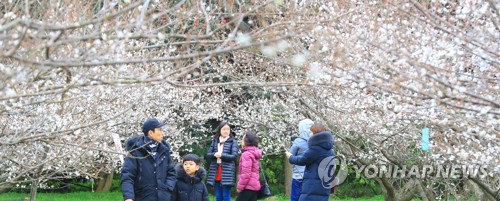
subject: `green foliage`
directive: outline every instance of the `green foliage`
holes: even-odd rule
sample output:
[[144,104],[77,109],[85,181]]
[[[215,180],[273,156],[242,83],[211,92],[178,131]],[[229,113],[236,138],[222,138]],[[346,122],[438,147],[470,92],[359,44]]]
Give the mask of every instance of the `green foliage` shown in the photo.
[[367,197],[371,197],[379,195],[382,193],[380,187],[375,181],[370,179],[360,178],[359,180],[352,183],[347,183],[345,182],[338,186],[337,191],[335,194],[335,197],[342,198],[352,198]]
[[382,194],[381,188],[375,180],[365,178],[362,173],[358,178],[355,171],[352,167],[348,166],[348,175],[346,179],[343,183],[339,185],[336,192],[335,197],[340,198],[368,197],[370,197]]
[[111,192],[115,192],[117,191],[121,192],[121,178],[120,174],[115,174],[113,178],[112,183],[110,190]]
[[376,184],[375,180],[363,178],[364,177],[360,178],[359,179],[359,184],[366,186],[372,187],[372,188],[376,187],[377,183]]
[[[201,130],[205,129],[212,130],[212,125],[217,124],[219,123],[215,119],[211,119],[202,124],[200,124],[186,125],[185,133],[191,135],[191,137],[198,137],[202,140],[197,141],[197,142],[190,145],[186,145],[180,148],[179,151],[180,156],[182,156],[188,153],[193,153],[203,158],[208,150],[207,150],[213,138],[213,134],[210,132],[205,132]],[[207,165],[208,161],[203,161],[205,165]]]
[[280,193],[285,192],[285,188],[284,183],[285,185],[284,162],[284,156],[285,155],[282,154],[278,155],[269,155],[264,157],[261,161],[261,166],[264,170],[271,192],[275,193],[279,192]]

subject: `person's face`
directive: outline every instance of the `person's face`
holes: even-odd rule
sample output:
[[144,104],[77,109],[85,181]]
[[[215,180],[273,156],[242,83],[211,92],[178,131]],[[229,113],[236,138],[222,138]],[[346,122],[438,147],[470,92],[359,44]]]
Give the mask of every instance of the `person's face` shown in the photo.
[[163,139],[163,132],[161,128],[156,128],[153,130],[148,131],[148,137],[149,137],[154,140],[158,142],[161,142]]
[[245,134],[241,140],[241,146],[243,147],[247,146],[245,144],[245,139],[246,135]]
[[230,128],[229,125],[226,125],[222,127],[220,133],[222,138],[223,136],[224,138],[228,136],[229,136],[230,132]]
[[200,167],[201,166],[197,165],[194,161],[186,161],[183,163],[183,167],[185,171],[188,175],[193,176]]
[[314,135],[312,131],[310,131],[309,135],[312,137]]

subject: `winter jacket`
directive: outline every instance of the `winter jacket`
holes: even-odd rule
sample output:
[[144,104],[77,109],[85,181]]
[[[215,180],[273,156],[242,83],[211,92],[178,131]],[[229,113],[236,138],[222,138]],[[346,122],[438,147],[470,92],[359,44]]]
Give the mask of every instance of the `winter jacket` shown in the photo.
[[[302,156],[308,149],[307,141],[309,140],[310,136],[310,130],[311,126],[315,123],[313,121],[309,119],[305,119],[305,120],[300,121],[298,125],[299,129],[299,137],[295,139],[290,150],[290,154],[291,152],[293,156]],[[293,168],[293,179],[303,179],[304,169],[305,171],[305,166],[294,165]]]
[[301,195],[299,199],[301,201],[327,201],[330,194],[331,190],[330,188],[324,188],[318,170],[319,165],[323,159],[334,155],[332,150],[334,142],[334,139],[330,131],[324,131],[326,132],[321,132],[314,135],[309,139],[308,144],[309,148],[303,156],[290,156],[289,161],[291,164],[302,165],[306,165],[302,187]]
[[[235,163],[239,150],[236,138],[232,136],[228,139],[227,139],[223,146],[223,150],[221,158],[222,171],[221,180],[222,185],[234,186],[235,180],[235,171],[236,173]],[[210,161],[210,166],[208,175],[206,183],[212,186],[214,185],[217,169],[217,159],[214,155],[218,150],[218,145],[219,139],[215,138],[212,142],[205,157],[206,159]]]
[[181,165],[176,166],[177,180],[176,186],[174,190],[173,197],[173,201],[209,201],[208,195],[208,191],[205,185],[202,181],[206,174],[206,170],[202,167],[197,171],[193,177],[187,174],[184,169],[182,163]]
[[157,156],[155,160],[148,151],[147,137],[143,135],[133,137],[126,142],[125,149],[126,151],[130,151],[130,156],[126,157],[122,168],[121,177],[121,183],[124,199],[132,199],[135,201],[170,201],[176,180],[174,165],[171,159],[170,145],[163,141],[157,146]]
[[262,157],[262,152],[257,147],[253,146],[247,146],[242,148],[242,152],[239,163],[238,170],[238,180],[237,189],[244,190],[246,189],[256,191],[260,190],[259,171],[259,161]]

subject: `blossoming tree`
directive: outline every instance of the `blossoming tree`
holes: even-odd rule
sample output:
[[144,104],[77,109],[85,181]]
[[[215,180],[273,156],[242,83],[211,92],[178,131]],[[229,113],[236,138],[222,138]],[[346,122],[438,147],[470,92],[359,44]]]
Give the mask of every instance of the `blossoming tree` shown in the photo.
[[[356,164],[386,163],[404,166],[409,160],[415,163],[448,163],[485,166],[491,174],[487,179],[466,179],[460,184],[431,178],[420,180],[413,178],[376,178],[388,200],[409,200],[416,196],[424,200],[432,200],[448,192],[457,197],[474,195],[486,199],[497,198],[500,147],[498,139],[499,94],[498,75],[498,9],[494,1],[439,2],[341,1],[162,1],[156,0],[128,1],[87,0],[57,2],[2,1],[0,7],[7,12],[0,14],[0,120],[2,127],[0,138],[0,184],[9,187],[30,182],[33,192],[47,181],[53,179],[82,176],[92,178],[115,171],[120,167],[120,140],[139,134],[140,123],[150,116],[168,122],[166,139],[173,147],[175,160],[180,151],[209,137],[188,134],[188,130],[211,119],[228,119],[241,127],[261,130],[262,145],[267,154],[281,154],[289,138],[288,131],[295,128],[298,121],[306,117],[325,122],[337,137],[336,152],[352,158]],[[430,151],[420,152],[420,129],[424,127],[431,128]],[[463,183],[472,191],[460,191]],[[202,127],[195,127],[201,131],[210,131]]]

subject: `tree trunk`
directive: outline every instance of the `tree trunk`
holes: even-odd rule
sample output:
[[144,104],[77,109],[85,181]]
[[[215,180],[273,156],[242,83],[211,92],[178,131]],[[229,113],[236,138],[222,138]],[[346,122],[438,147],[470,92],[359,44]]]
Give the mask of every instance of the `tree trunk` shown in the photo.
[[481,198],[482,198],[484,193],[483,192],[479,187],[478,185],[474,183],[470,180],[466,180],[465,182],[471,189],[471,190],[474,194],[475,198],[479,200]]
[[110,189],[112,185],[112,182],[114,174],[113,172],[109,173],[100,173],[100,175],[98,185],[96,191],[97,192],[109,192]]
[[36,201],[36,197],[38,184],[38,180],[34,179],[36,180],[33,180],[31,184],[30,195],[30,201]]
[[478,182],[480,181],[478,180],[474,178],[475,179],[469,179],[465,181],[466,185],[468,185],[472,192],[473,192],[476,199],[477,200],[499,200],[500,198],[500,194],[497,193],[500,191],[497,191],[496,197],[493,196],[490,189],[486,189],[488,188],[483,184],[484,185],[482,189],[481,185]]
[[486,185],[476,178],[469,178],[469,180],[473,181],[486,195],[484,196],[488,199],[495,200],[500,200],[500,190],[496,190],[496,193],[495,191],[491,189]]
[[384,195],[384,200],[392,200],[396,201],[396,195],[395,190],[392,184],[387,178],[383,177],[378,180],[377,180],[382,189],[382,191]]
[[404,186],[398,191],[396,199],[399,201],[410,201],[416,196],[414,196],[416,188],[417,182],[415,179],[410,179],[410,180],[406,182]]
[[289,162],[287,157],[284,157],[285,175],[285,193],[289,198],[291,191],[291,186],[293,173],[292,170],[292,166]]
[[101,172],[100,171],[99,176],[98,184],[95,191],[98,192],[104,192],[101,190],[103,190],[105,182],[107,177],[106,178],[106,173]]
[[[35,178],[32,182],[30,192],[30,201],[36,201],[37,187],[38,189],[39,180],[41,176],[43,169],[44,165],[42,163],[37,169],[34,175],[34,179]],[[44,161],[47,157],[47,154],[49,150],[49,148],[50,147],[46,146],[44,148],[44,152],[42,157]]]
[[433,198],[429,196],[428,195],[424,189],[424,188],[421,182],[417,182],[416,187],[417,192],[420,196],[422,200],[423,201],[429,201],[433,200]]
[[405,183],[403,187],[398,190],[396,190],[394,186],[390,181],[385,178],[381,178],[379,182],[381,185],[384,196],[384,200],[389,201],[409,201],[413,199],[414,197],[415,191],[417,187],[417,181],[413,179],[409,180]]
[[12,185],[6,183],[4,184],[0,184],[0,194],[9,192],[11,190],[12,186]]

